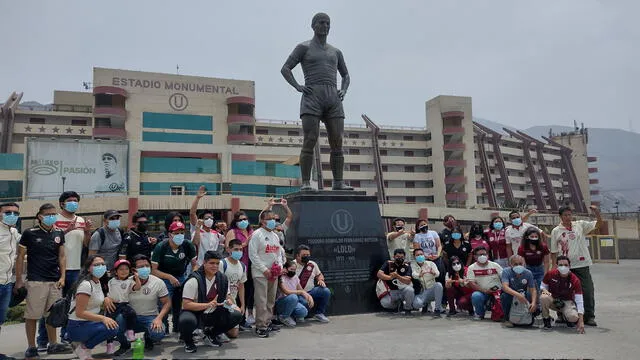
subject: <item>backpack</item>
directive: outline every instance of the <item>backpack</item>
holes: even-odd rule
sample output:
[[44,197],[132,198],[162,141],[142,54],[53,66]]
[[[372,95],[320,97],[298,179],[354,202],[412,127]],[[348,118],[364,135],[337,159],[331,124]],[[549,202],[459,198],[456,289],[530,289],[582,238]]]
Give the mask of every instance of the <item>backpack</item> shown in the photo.
[[515,325],[529,326],[533,324],[534,320],[531,313],[529,312],[528,305],[530,304],[521,302],[515,297],[513,297],[510,313],[506,314],[509,321]]
[[[106,235],[105,231],[103,227],[101,227],[97,229],[92,233],[92,237],[96,232],[99,234],[101,242],[100,245],[100,249],[103,246],[106,239]],[[81,262],[83,265],[88,256],[88,248],[87,246],[83,246],[81,256]],[[125,238],[125,234],[123,230],[121,228],[117,228],[120,233],[121,237],[121,242],[118,248],[117,253],[120,254],[120,251]]]
[[[46,319],[46,324],[51,326],[55,328],[58,328],[66,326],[70,314],[75,310],[75,306],[70,309],[72,291],[69,291],[67,295],[57,300],[53,303],[49,309],[49,315]],[[92,290],[93,285],[90,280],[89,282]]]
[[[225,258],[222,259],[223,268],[223,272],[226,276],[227,265],[227,262]],[[243,269],[243,273],[246,273],[247,270],[245,264],[241,262],[239,263],[241,264]]]

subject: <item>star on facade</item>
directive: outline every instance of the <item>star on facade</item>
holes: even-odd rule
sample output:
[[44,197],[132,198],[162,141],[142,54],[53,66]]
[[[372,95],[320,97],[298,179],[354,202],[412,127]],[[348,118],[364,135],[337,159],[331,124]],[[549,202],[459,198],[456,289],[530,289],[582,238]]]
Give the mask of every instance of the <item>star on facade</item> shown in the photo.
[[391,146],[395,146],[397,144],[395,142],[391,142]]
[[26,126],[25,129],[26,132],[31,132],[32,128],[30,126]]
[[263,141],[263,137],[261,136],[259,136],[258,138],[258,142],[259,140],[260,142]]
[[39,128],[39,131],[42,133],[44,133],[46,129],[46,128],[42,126],[42,127]]
[[353,140],[352,143],[353,145],[357,145],[357,141],[355,140]]
[[366,145],[366,141],[363,140],[361,143],[363,147],[364,146]]
[[86,130],[87,129],[81,128],[79,130],[80,134],[85,134]]
[[52,129],[53,133],[59,133],[59,130],[61,130],[57,127],[55,127]]
[[298,141],[299,143],[303,143],[303,139],[301,138],[299,138]]
[[294,140],[291,136],[289,139],[289,143],[293,143],[294,141]]
[[273,137],[270,137],[268,138],[269,142],[273,142]]
[[73,130],[73,129],[69,127],[65,129],[67,134],[71,134]]
[[278,140],[279,142],[283,142],[284,139],[281,137],[279,137]]
[[385,142],[387,141],[383,141],[382,144],[382,146],[386,146],[387,143]]

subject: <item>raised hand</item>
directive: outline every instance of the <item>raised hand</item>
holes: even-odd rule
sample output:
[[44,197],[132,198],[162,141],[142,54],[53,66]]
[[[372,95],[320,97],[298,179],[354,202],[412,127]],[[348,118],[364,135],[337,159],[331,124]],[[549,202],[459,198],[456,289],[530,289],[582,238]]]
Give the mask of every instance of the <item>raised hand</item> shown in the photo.
[[207,194],[206,189],[204,185],[201,185],[198,190],[196,197],[199,199],[200,199],[206,195]]

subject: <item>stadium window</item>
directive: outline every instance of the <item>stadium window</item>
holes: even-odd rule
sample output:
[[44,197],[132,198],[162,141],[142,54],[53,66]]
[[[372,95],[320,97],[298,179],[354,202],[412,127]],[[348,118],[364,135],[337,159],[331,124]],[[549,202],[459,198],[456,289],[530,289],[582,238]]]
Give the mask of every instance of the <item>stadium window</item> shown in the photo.
[[179,196],[184,195],[185,189],[185,187],[183,186],[170,186],[170,195],[175,196]]

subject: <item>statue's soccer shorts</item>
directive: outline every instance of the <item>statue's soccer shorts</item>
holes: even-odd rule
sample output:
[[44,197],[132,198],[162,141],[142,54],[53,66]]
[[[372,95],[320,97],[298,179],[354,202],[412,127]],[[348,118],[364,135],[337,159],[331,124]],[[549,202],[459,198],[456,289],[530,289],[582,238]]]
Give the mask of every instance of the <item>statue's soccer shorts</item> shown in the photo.
[[300,111],[300,116],[307,115],[314,115],[323,119],[340,118],[345,118],[342,102],[338,95],[338,88],[334,85],[311,85],[309,87],[312,89],[312,93],[308,95],[303,93],[301,100]]

